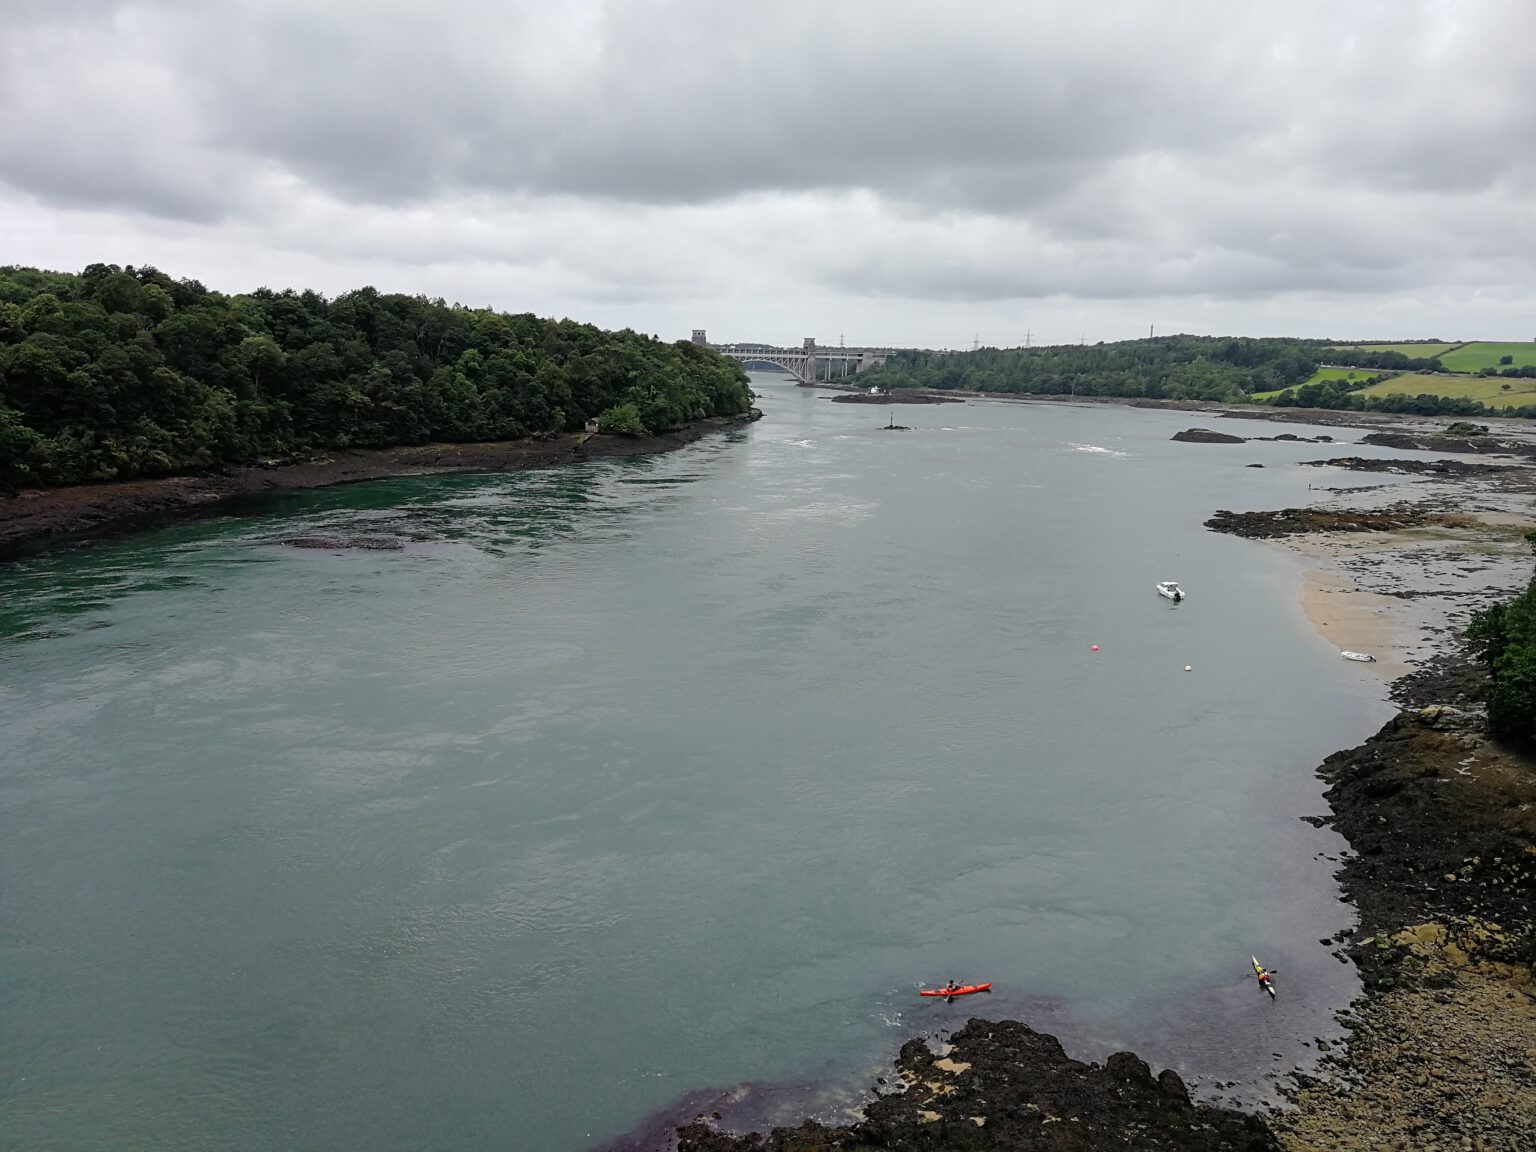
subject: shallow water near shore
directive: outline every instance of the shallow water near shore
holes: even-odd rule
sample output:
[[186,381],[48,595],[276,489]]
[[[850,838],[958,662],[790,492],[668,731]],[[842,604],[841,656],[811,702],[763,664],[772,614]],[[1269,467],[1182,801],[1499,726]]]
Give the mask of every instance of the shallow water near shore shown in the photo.
[[[970,1014],[1025,1018],[1088,1059],[1125,1047],[1204,1084],[1234,1079],[1261,1096],[1267,1072],[1306,1060],[1356,986],[1318,939],[1351,923],[1331,878],[1343,841],[1298,819],[1324,812],[1314,766],[1385,719],[1380,682],[1340,659],[1302,620],[1293,556],[1202,528],[1211,511],[1304,504],[1308,475],[1286,463],[1340,454],[1329,444],[1172,444],[1190,413],[1001,402],[898,409],[910,431],[882,431],[885,409],[839,404],[764,376],[761,422],[663,456],[515,475],[422,477],[319,491],[0,569],[0,1029],[0,1145],[14,1147],[587,1149],[622,1137],[662,1110],[718,1104],[732,1087],[743,1123],[845,1106],[907,1035],[957,1026]],[[296,549],[281,539],[322,533],[396,537],[396,552]],[[915,991],[948,978],[994,980],[991,998],[933,1004]],[[1246,975],[1253,953],[1282,973],[1273,1005]],[[1176,607],[1152,593],[1158,580],[1180,579],[1190,598]],[[1276,425],[1221,420],[1223,431],[1274,436]]]

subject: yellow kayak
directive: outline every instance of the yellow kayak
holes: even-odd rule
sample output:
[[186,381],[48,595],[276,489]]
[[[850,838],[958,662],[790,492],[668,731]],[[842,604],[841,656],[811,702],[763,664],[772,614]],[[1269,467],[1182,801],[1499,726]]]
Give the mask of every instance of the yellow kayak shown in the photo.
[[1276,995],[1273,985],[1272,977],[1266,978],[1268,975],[1264,967],[1257,961],[1256,957],[1251,957],[1253,967],[1258,978],[1261,988],[1268,992],[1273,999]]

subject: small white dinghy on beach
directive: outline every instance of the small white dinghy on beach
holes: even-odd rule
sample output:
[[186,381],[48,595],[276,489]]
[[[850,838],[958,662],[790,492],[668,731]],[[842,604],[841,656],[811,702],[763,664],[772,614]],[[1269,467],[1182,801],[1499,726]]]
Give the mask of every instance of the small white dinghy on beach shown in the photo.
[[1157,584],[1156,590],[1159,595],[1179,603],[1185,596],[1177,581],[1164,581]]
[[1374,662],[1375,657],[1369,654],[1348,650],[1343,650],[1339,653],[1344,659],[1361,662]]

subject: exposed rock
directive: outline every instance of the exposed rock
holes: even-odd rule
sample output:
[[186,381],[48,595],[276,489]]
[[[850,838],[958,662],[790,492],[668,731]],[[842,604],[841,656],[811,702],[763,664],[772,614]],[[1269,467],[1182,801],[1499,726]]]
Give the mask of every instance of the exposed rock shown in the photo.
[[[895,1149],[970,1152],[985,1150],[1122,1150],[1132,1152],[1161,1148],[1211,1152],[1220,1149],[1256,1152],[1279,1148],[1263,1118],[1215,1106],[1192,1103],[1180,1076],[1167,1069],[1154,1080],[1146,1063],[1130,1053],[1116,1053],[1101,1067],[1068,1058],[1055,1038],[1017,1022],[973,1019],[951,1037],[953,1049],[942,1063],[920,1038],[902,1047],[897,1064],[911,1088],[899,1096],[882,1096],[869,1104],[863,1120],[838,1129],[812,1123],[762,1134],[734,1135],[720,1132],[703,1116],[680,1130],[678,1152],[826,1152],[836,1149]],[[946,1068],[968,1066],[958,1074]]]
[[1157,1076],[1157,1083],[1160,1091],[1165,1095],[1186,1103],[1190,1103],[1190,1097],[1187,1087],[1180,1076],[1173,1069],[1165,1069]]
[[[1361,929],[1367,939],[1408,925],[1450,918],[1469,918],[1502,924],[1507,932],[1500,945],[1484,944],[1492,959],[1536,961],[1536,932],[1529,910],[1536,902],[1536,855],[1530,848],[1536,828],[1536,772],[1477,735],[1484,724],[1480,710],[1431,702],[1399,714],[1362,746],[1328,757],[1319,772],[1331,786],[1325,794],[1333,808],[1332,826],[1349,840],[1354,850],[1340,874],[1346,896],[1361,909]],[[1382,976],[1382,952],[1361,940],[1349,948],[1368,980]],[[1465,662],[1462,656],[1441,663]]]
[[1105,1072],[1114,1079],[1148,1085],[1155,1082],[1149,1066],[1144,1060],[1127,1051],[1113,1053],[1105,1062]]
[[1441,704],[1433,704],[1420,709],[1416,715],[1418,720],[1429,727],[1439,730],[1463,730],[1480,731],[1485,729],[1487,724],[1487,713],[1485,708],[1467,709]]
[[1433,474],[1461,476],[1512,471],[1517,466],[1479,463],[1448,459],[1429,461],[1406,458],[1378,458],[1344,457],[1325,460],[1302,461],[1304,466],[1329,466],[1364,472],[1414,474]]
[[1420,432],[1372,432],[1361,438],[1362,443],[1399,449],[1464,453],[1507,453],[1525,456],[1536,455],[1536,444],[1527,441],[1487,435],[1459,436]]
[[1175,434],[1170,438],[1174,441],[1197,443],[1215,443],[1228,444],[1245,442],[1245,437],[1218,432],[1203,428],[1190,428]]
[[1313,508],[1290,508],[1276,511],[1242,512],[1219,510],[1204,524],[1212,530],[1252,538],[1269,538],[1317,532],[1348,532],[1391,531],[1436,522],[1438,518],[1431,513],[1344,510],[1338,511]]

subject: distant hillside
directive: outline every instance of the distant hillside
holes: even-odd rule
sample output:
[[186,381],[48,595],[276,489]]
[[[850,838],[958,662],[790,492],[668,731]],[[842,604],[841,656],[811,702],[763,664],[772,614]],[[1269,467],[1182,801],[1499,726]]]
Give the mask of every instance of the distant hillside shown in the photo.
[[1282,388],[1306,381],[1318,367],[1325,345],[1321,342],[1284,339],[1220,338],[1181,335],[1151,339],[1087,345],[1064,345],[1018,349],[984,348],[970,352],[901,351],[892,356],[885,365],[859,378],[882,388],[920,388],[1061,395],[1085,395],[1228,401],[1247,400],[1252,393]]
[[1477,341],[1464,343],[1423,342],[1335,345],[1324,355],[1338,353],[1375,353],[1388,352],[1411,358],[1434,358],[1439,360],[1443,370],[1456,373],[1476,373],[1488,370],[1501,371],[1505,368],[1536,367],[1536,342],[1499,342]]
[[[1504,415],[1536,417],[1536,345],[1456,344],[1438,341],[1343,345],[1333,341],[1278,338],[1233,338],[1182,335],[1123,342],[1007,349],[985,348],[966,352],[900,351],[882,367],[859,376],[860,381],[876,387],[1035,394],[1157,398],[1446,415],[1476,415],[1492,409]],[[1444,360],[1458,357],[1483,375],[1450,372]]]
[[1338,345],[1334,347],[1352,349],[1361,351],[1392,352],[1411,358],[1439,357],[1464,345],[1439,341],[1427,341],[1423,342],[1379,343],[1369,343]]
[[322,448],[373,447],[441,441],[499,440],[581,430],[589,417],[618,432],[662,431],[702,417],[744,413],[752,397],[746,375],[736,363],[691,342],[665,343],[630,331],[606,332],[577,322],[477,309],[362,288],[330,300],[313,291],[268,290],[230,297],[157,270],[96,264],[75,275],[15,267],[0,267],[0,489],[174,473]]
[[1536,405],[1536,378],[1505,378],[1475,375],[1457,377],[1404,374],[1360,389],[1360,396],[1372,396],[1432,394],[1444,397],[1457,397],[1479,402],[1492,409],[1500,409]]
[[1448,371],[1473,373],[1488,370],[1501,370],[1507,367],[1536,367],[1536,342],[1473,342],[1440,357]]

